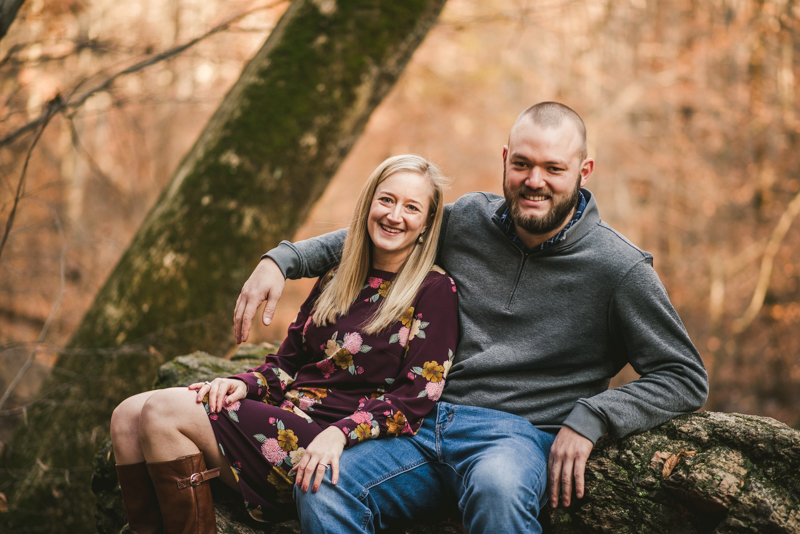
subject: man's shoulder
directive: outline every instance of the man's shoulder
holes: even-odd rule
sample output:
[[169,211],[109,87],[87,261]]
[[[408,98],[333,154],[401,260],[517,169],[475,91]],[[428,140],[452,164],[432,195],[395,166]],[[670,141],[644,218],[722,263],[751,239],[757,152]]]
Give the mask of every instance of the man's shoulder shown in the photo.
[[457,212],[466,209],[474,209],[477,207],[482,207],[492,213],[498,209],[505,200],[503,196],[494,193],[486,192],[472,192],[462,195],[453,205],[453,209]]
[[621,233],[613,228],[601,219],[598,223],[592,235],[592,242],[599,250],[603,251],[603,255],[607,260],[612,262],[630,266],[635,263],[644,261],[652,265],[653,258],[652,254],[640,248]]

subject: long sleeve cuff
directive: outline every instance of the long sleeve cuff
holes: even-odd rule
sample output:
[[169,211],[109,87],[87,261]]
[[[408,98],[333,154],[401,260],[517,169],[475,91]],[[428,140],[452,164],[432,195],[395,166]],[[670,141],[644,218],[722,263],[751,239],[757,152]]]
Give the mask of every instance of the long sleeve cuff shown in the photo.
[[355,435],[355,429],[358,425],[354,422],[349,419],[342,419],[331,424],[331,426],[337,427],[342,431],[345,436],[347,441],[344,449],[348,449],[355,445],[359,443],[358,437],[350,437]]
[[586,406],[578,402],[573,409],[563,424],[578,433],[590,440],[594,444],[603,435],[607,432],[607,425],[604,419]]
[[285,278],[290,279],[296,279],[300,276],[301,266],[301,262],[298,253],[290,241],[282,241],[279,245],[262,255],[261,259],[268,257],[273,260],[277,264]]

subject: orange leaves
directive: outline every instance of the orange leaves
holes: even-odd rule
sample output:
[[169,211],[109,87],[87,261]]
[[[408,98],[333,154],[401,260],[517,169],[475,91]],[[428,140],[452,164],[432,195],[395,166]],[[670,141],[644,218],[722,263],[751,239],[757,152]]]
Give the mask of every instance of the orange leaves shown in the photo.
[[650,469],[656,469],[659,461],[664,459],[664,464],[662,470],[662,477],[667,478],[678,464],[681,458],[691,456],[696,454],[696,451],[688,451],[682,450],[677,454],[673,454],[665,452],[657,451],[653,456],[650,463]]

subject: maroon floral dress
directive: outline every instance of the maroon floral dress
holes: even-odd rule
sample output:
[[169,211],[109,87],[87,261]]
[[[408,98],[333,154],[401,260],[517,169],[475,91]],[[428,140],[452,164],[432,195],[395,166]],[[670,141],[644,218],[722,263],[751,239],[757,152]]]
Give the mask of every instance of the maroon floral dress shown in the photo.
[[254,519],[282,519],[296,514],[292,496],[294,474],[290,471],[301,459],[308,445],[318,433],[330,426],[338,427],[347,437],[346,449],[368,439],[413,435],[440,396],[457,344],[458,334],[456,289],[453,280],[437,269],[430,272],[410,308],[390,327],[378,335],[365,335],[361,330],[390,288],[394,274],[373,269],[348,314],[334,324],[317,328],[312,321],[313,306],[322,288],[336,273],[320,278],[301,308],[277,354],[267,356],[265,364],[234,377],[247,383],[247,397],[219,413],[209,414],[214,433],[240,487],[246,508]]

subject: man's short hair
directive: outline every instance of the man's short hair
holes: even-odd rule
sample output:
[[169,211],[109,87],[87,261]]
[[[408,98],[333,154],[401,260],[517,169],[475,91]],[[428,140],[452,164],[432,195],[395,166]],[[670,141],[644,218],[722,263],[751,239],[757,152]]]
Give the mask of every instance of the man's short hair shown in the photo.
[[536,124],[544,128],[556,128],[560,126],[565,118],[570,120],[576,128],[581,138],[581,147],[579,153],[581,163],[588,157],[587,138],[586,127],[580,116],[573,110],[567,106],[561,103],[548,101],[539,103],[529,107],[520,114],[514,124],[518,123],[524,118],[529,118]]

